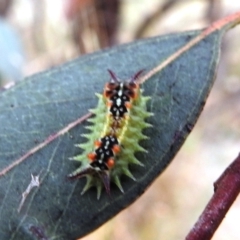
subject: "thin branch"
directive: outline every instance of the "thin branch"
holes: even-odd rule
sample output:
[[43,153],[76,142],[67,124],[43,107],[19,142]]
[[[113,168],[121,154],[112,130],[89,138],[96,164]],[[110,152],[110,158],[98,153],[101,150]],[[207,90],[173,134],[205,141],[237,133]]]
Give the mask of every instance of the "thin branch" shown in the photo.
[[222,221],[226,214],[229,209],[237,197],[240,191],[240,153],[237,158],[229,166],[215,183],[214,186],[215,193],[211,199],[196,223],[188,235],[187,234],[186,240],[203,240],[201,239],[207,240],[211,239],[213,235]]
[[163,17],[166,12],[170,9],[177,3],[179,3],[179,1],[173,0],[168,0],[156,8],[155,12],[146,18],[141,25],[137,28],[134,38],[135,39],[141,38],[149,27],[150,28],[157,20],[159,21],[161,17]]

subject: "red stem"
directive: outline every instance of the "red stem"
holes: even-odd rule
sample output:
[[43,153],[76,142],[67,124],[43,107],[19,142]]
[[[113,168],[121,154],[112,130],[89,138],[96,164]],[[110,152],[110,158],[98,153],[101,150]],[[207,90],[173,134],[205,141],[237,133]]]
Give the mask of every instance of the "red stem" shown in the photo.
[[202,214],[199,218],[197,222],[186,237],[186,240],[209,240],[213,235],[222,221],[228,210],[238,195],[240,191],[240,153],[238,156],[223,173],[220,177],[214,184],[214,188],[215,192],[212,198],[209,202]]

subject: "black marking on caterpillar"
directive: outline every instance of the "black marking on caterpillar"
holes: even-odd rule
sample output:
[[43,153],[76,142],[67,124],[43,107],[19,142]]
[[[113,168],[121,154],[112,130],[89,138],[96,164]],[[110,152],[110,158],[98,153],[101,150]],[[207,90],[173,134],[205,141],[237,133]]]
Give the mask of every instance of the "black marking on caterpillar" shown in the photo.
[[67,176],[72,179],[86,177],[87,181],[82,193],[83,195],[90,187],[95,186],[97,189],[97,197],[99,200],[103,185],[109,195],[110,193],[110,181],[114,182],[123,193],[123,190],[120,179],[121,175],[126,175],[134,180],[135,179],[129,169],[129,164],[133,164],[144,165],[134,156],[135,152],[147,152],[144,148],[139,145],[138,141],[149,138],[142,133],[143,129],[152,126],[144,120],[154,114],[147,111],[146,105],[150,97],[143,96],[139,85],[136,80],[143,71],[139,71],[129,80],[123,81],[119,81],[116,76],[112,71],[108,70],[111,77],[110,81],[105,86],[103,95],[97,94],[99,100],[97,108],[90,110],[96,116],[87,120],[93,124],[87,127],[92,133],[82,135],[89,141],[77,146],[83,149],[83,153],[71,159],[81,162],[81,166]]

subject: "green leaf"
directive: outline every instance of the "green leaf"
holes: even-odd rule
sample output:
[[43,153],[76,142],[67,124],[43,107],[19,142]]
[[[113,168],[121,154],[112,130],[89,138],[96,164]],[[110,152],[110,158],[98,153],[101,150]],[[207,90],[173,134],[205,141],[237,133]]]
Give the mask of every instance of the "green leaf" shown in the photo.
[[[40,236],[50,239],[76,239],[94,230],[138,198],[161,172],[166,168],[177,152],[194,125],[202,109],[213,82],[219,55],[219,46],[223,31],[214,31],[200,42],[143,84],[144,94],[152,98],[149,104],[149,110],[155,114],[149,121],[154,127],[145,132],[151,138],[141,144],[148,150],[148,154],[138,153],[136,155],[140,161],[144,163],[146,167],[133,166],[132,169],[136,182],[128,178],[123,178],[123,186],[125,193],[123,194],[113,185],[110,198],[104,192],[99,200],[96,199],[96,190],[92,189],[83,195],[80,194],[85,183],[85,179],[70,181],[65,177],[78,167],[78,163],[67,160],[81,151],[73,145],[85,141],[80,135],[85,132],[86,122],[75,127],[66,134],[49,143],[42,149],[31,155],[0,178],[0,239],[41,239]],[[107,69],[111,69],[122,79],[128,78],[143,68],[147,72],[163,61],[190,40],[199,34],[199,30],[146,39],[85,56],[45,72],[30,77],[8,90],[2,92],[0,96],[0,169],[4,169],[50,136],[85,114],[98,103],[94,92],[101,93],[104,85],[109,78]],[[31,181],[31,173],[35,176],[40,173],[40,187],[33,188],[27,197],[19,213],[18,210],[23,193]]]

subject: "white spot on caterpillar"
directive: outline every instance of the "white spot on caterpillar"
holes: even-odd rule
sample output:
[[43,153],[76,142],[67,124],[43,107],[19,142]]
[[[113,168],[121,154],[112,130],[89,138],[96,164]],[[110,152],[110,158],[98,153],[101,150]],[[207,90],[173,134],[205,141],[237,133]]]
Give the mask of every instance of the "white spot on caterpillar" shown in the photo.
[[119,106],[121,106],[121,99],[119,97],[116,101],[116,105]]
[[121,91],[123,90],[119,90],[118,95],[120,97],[121,97],[123,92]]

